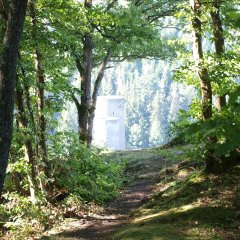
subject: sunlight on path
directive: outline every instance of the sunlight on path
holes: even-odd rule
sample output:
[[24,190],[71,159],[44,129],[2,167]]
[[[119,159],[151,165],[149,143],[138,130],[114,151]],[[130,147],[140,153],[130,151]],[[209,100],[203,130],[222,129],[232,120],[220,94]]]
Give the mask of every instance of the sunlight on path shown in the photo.
[[71,221],[63,226],[61,226],[57,229],[52,230],[47,233],[49,237],[42,238],[42,240],[76,240],[74,239],[83,240],[105,240],[114,232],[121,226],[125,224],[130,220],[131,212],[135,210],[151,198],[158,182],[159,172],[163,165],[163,158],[159,156],[159,152],[152,149],[141,149],[133,151],[122,151],[110,153],[110,157],[114,159],[116,158],[127,159],[129,164],[125,174],[134,180],[126,189],[122,191],[119,197],[112,202],[104,209],[96,214],[97,213],[92,213],[80,219]]

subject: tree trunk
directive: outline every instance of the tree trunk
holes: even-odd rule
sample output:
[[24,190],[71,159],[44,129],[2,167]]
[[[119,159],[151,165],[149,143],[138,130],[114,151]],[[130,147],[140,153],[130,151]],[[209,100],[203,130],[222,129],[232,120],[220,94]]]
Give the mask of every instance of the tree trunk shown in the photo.
[[[210,12],[212,21],[213,32],[215,49],[216,54],[219,59],[217,60],[220,61],[221,61],[220,57],[221,58],[225,51],[225,46],[223,32],[222,22],[220,16],[220,0],[213,0],[212,5],[212,6],[214,9]],[[226,106],[226,95],[224,94],[217,97],[217,108],[220,112],[222,109],[222,108]]]
[[89,111],[91,103],[91,83],[92,63],[92,57],[93,45],[91,37],[88,33],[83,42],[84,47],[83,52],[84,50],[83,61],[84,73],[81,79],[81,89],[82,93],[81,98],[81,113],[79,117],[79,118],[80,140],[84,142],[85,143],[87,142],[87,138],[88,132],[87,133],[88,125],[88,119]]
[[25,130],[24,149],[25,153],[25,157],[29,164],[31,169],[31,177],[33,182],[36,182],[35,161],[34,160],[34,153],[31,140],[30,141],[30,136],[31,134],[29,130],[28,121],[25,110],[23,98],[23,91],[21,88],[20,84],[18,85],[16,89],[16,104],[18,112],[18,117],[19,127],[24,129]]
[[[24,78],[23,87],[24,89],[25,101],[27,109],[30,119],[34,134],[36,137],[38,134],[38,132],[35,119],[34,116],[34,112],[33,108],[31,104],[31,97],[29,92],[29,88],[25,74],[24,70],[22,70],[22,74]],[[35,144],[34,149],[35,154],[34,152],[36,162],[39,156],[39,149],[37,141],[35,139],[34,144]]]
[[21,64],[21,55],[19,52],[18,56],[19,60],[19,65],[21,70],[21,74],[23,79],[23,89],[25,97],[25,101],[27,108],[27,110],[29,114],[31,123],[33,127],[34,133],[35,134],[37,133],[37,129],[34,116],[34,112],[31,103],[31,98],[29,90],[30,86],[30,85],[26,76],[26,72],[24,68]]
[[[16,104],[18,109],[17,126],[18,129],[24,129],[25,131],[25,135],[26,133],[23,146],[24,144],[24,156],[26,161],[27,161],[30,166],[31,170],[31,177],[27,172],[27,177],[29,184],[30,200],[31,198],[32,204],[36,202],[35,194],[36,180],[36,175],[34,165],[34,158],[31,140],[29,138],[28,122],[25,113],[24,109],[23,96],[22,91],[17,88],[16,93]],[[20,190],[19,185],[20,187],[19,183],[17,186],[17,173],[13,174],[13,179],[15,184],[18,188]]]
[[38,87],[38,99],[39,121],[39,153],[43,162],[45,166],[44,166],[43,170],[45,174],[49,179],[50,175],[50,167],[49,163],[47,159],[47,153],[46,138],[45,133],[46,135],[46,121],[44,113],[45,103],[45,81],[44,70],[42,64],[42,55],[38,44],[37,33],[37,25],[35,9],[35,4],[33,0],[31,0],[29,4],[30,15],[32,24],[32,39],[34,44],[35,52],[35,62],[36,76]]
[[[91,81],[92,73],[93,65],[92,67],[93,57],[93,47],[94,49],[92,38],[90,33],[86,33],[83,40],[83,62],[81,65],[81,60],[78,58],[76,59],[77,67],[80,73],[81,77],[81,93],[82,91],[81,98],[80,107],[78,107],[78,117],[80,141],[87,143],[88,131],[88,121],[89,113],[91,102]],[[84,5],[86,9],[90,9],[92,6],[92,0],[85,0],[85,1]]]
[[2,193],[5,175],[8,161],[9,153],[12,137],[13,118],[14,102],[14,97],[16,77],[16,69],[19,46],[20,40],[22,33],[25,19],[27,4],[27,0],[13,0],[9,10],[8,18],[7,23],[7,27],[5,33],[2,52],[1,56],[0,75],[0,137],[0,198]]
[[212,117],[212,89],[210,80],[209,75],[207,69],[204,65],[204,59],[202,41],[202,24],[200,19],[201,15],[201,0],[190,0],[191,12],[192,16],[191,20],[193,29],[193,50],[197,72],[201,88],[202,98],[202,117],[204,121]]
[[0,14],[2,18],[6,21],[7,21],[8,17],[9,8],[8,3],[8,1],[6,0],[0,0]]
[[[29,90],[29,84],[27,79],[26,76],[24,67],[21,64],[21,56],[19,52],[19,63],[23,80],[23,90],[25,98],[25,102],[28,114],[29,114],[29,119],[31,123],[33,135],[36,136],[34,137],[38,136],[38,132],[34,116],[34,113],[31,102],[31,98]],[[34,138],[34,155],[36,163],[37,163],[37,161],[39,157],[39,149],[37,141]],[[37,164],[36,165],[36,169],[34,170],[37,170]],[[41,190],[43,190],[42,186],[41,188],[40,186]],[[40,185],[42,185],[41,182]]]
[[105,69],[112,55],[112,53],[111,49],[109,49],[100,67],[97,78],[94,85],[94,92],[93,90],[91,105],[89,113],[88,124],[88,132],[87,141],[87,145],[90,146],[92,142],[93,124],[94,119],[95,115],[95,111],[96,107],[97,97],[100,87],[101,82],[103,78]]
[[[78,117],[78,123],[80,123],[81,119],[81,105],[79,101],[75,96],[73,92],[72,95],[73,96],[71,96],[74,102],[77,109]],[[79,135],[81,131],[80,128],[80,124],[78,124],[78,129]],[[80,136],[79,139],[81,140]]]
[[227,105],[226,100],[226,95],[224,94],[222,95],[217,97],[216,104],[216,108],[217,106],[218,111],[222,111],[222,108],[226,106]]
[[[202,5],[201,0],[190,0],[191,12],[191,19],[193,31],[193,52],[198,76],[201,88],[202,98],[202,120],[205,121],[212,117],[212,89],[210,80],[207,68],[204,65],[204,58],[202,42],[202,34],[201,11],[201,7]],[[219,165],[219,161],[213,155],[212,150],[208,150],[206,154],[205,161],[206,166],[205,167],[206,172],[217,172]],[[205,144],[213,144],[217,139],[210,138]]]

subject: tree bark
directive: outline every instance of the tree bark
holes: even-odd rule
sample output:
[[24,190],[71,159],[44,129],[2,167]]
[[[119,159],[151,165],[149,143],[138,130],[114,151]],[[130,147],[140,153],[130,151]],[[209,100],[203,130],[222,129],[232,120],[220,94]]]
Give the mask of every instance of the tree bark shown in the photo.
[[[212,89],[210,80],[207,68],[204,65],[204,58],[202,42],[202,34],[201,11],[202,4],[201,0],[190,0],[191,14],[191,20],[193,31],[193,52],[195,60],[195,63],[200,84],[201,88],[202,98],[202,120],[205,121],[212,117]],[[206,172],[210,172],[213,173],[218,171],[219,165],[219,161],[213,155],[213,151],[210,149],[208,149],[205,159],[205,168]],[[217,140],[214,138],[209,138],[205,144],[208,145],[213,144]]]
[[[26,77],[25,70],[23,66],[21,64],[21,56],[19,52],[19,63],[21,71],[21,74],[23,78],[23,90],[25,98],[25,102],[28,114],[29,114],[29,119],[31,123],[32,129],[32,133],[33,131],[34,136],[38,136],[38,132],[35,120],[33,108],[31,102],[31,98],[29,90],[29,85],[28,80]],[[36,161],[36,163],[39,156],[39,149],[37,141],[34,138],[34,156]]]
[[9,8],[7,0],[0,0],[0,14],[5,21],[7,21],[8,17]]
[[30,139],[31,133],[29,130],[28,121],[24,105],[23,96],[23,91],[19,83],[16,89],[16,104],[18,112],[18,123],[19,123],[18,127],[24,129],[25,136],[24,139],[24,152],[25,158],[29,165],[31,170],[31,175],[27,174],[29,184],[30,196],[31,199],[34,204],[35,202],[35,187],[37,186],[36,181],[36,177],[34,151],[32,145],[32,143]]
[[49,163],[47,159],[47,153],[46,138],[45,133],[46,135],[46,119],[44,114],[45,102],[45,78],[44,71],[42,63],[42,55],[38,44],[37,33],[37,24],[34,0],[31,0],[29,4],[30,15],[32,24],[32,37],[34,45],[35,50],[34,55],[35,53],[35,62],[36,76],[38,87],[38,99],[39,121],[39,151],[42,161],[43,162],[45,166],[44,166],[43,170],[45,174],[49,179],[50,175],[50,167]]
[[[91,102],[91,81],[93,65],[93,42],[90,31],[89,33],[86,33],[82,41],[83,45],[83,49],[82,64],[79,57],[76,58],[76,64],[81,77],[81,97],[80,106],[78,106],[78,113],[79,133],[80,139],[83,143],[87,143],[88,131],[88,121],[89,113]],[[92,5],[92,0],[85,0],[84,5],[86,9],[91,9]]]
[[[75,96],[73,92],[71,96],[74,102],[77,109],[78,117],[78,131],[80,135],[81,129],[80,128],[80,124],[79,124],[81,120],[81,113],[82,115],[81,110],[81,105],[79,101]],[[80,137],[79,138],[81,141]]]
[[104,72],[108,63],[111,58],[112,54],[112,50],[110,49],[109,49],[101,65],[100,66],[97,78],[94,85],[94,89],[93,91],[91,105],[89,113],[88,124],[88,132],[87,141],[87,145],[90,146],[92,142],[93,124],[94,119],[95,115],[95,111],[96,107],[97,97],[104,74]]
[[7,23],[7,27],[5,33],[3,44],[3,48],[1,56],[0,71],[0,133],[0,197],[1,197],[3,189],[4,180],[8,161],[9,153],[12,137],[13,119],[14,101],[14,97],[16,77],[16,69],[19,46],[20,40],[22,33],[25,19],[27,4],[27,0],[13,0],[9,10]]
[[[210,13],[212,21],[213,32],[215,49],[216,54],[219,59],[217,60],[221,62],[221,58],[225,51],[225,45],[224,41],[223,28],[221,19],[220,14],[220,0],[213,0],[212,5],[213,9]],[[226,104],[226,95],[224,94],[217,97],[217,101],[216,105],[218,110],[221,111],[224,106],[225,108]]]
[[201,0],[190,0],[191,12],[192,17],[191,19],[193,31],[193,50],[197,72],[201,88],[202,98],[202,118],[204,121],[212,117],[212,89],[210,80],[209,75],[207,69],[204,65],[204,59],[202,41],[202,24],[200,19],[201,15]]
[[34,153],[31,140],[30,139],[31,133],[29,130],[27,115],[25,110],[23,98],[23,91],[20,85],[21,84],[18,84],[16,92],[16,104],[18,112],[17,116],[18,116],[19,127],[24,129],[25,133],[24,145],[25,157],[29,164],[31,169],[31,177],[34,182],[36,182],[35,162],[34,159]]
[[91,103],[91,87],[92,67],[92,58],[93,46],[92,39],[90,35],[91,34],[87,34],[83,42],[84,47],[83,50],[84,51],[83,60],[84,73],[81,79],[81,89],[82,93],[81,98],[81,112],[79,120],[80,138],[80,140],[84,142],[85,144],[87,141],[87,137],[88,133],[87,128],[88,130],[88,119],[89,111]]

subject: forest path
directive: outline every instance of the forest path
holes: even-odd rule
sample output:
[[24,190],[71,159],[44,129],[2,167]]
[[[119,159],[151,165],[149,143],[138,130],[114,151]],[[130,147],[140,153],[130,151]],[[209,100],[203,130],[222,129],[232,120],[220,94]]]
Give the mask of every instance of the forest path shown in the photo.
[[58,229],[58,233],[42,239],[57,240],[104,240],[121,226],[127,223],[130,218],[131,212],[135,210],[145,202],[150,199],[154,192],[155,186],[158,181],[159,172],[162,167],[163,159],[157,155],[154,151],[139,150],[135,151],[119,152],[117,157],[126,158],[130,157],[131,161],[125,173],[133,179],[132,184],[123,189],[120,195],[98,214],[92,214],[71,222],[64,226]]

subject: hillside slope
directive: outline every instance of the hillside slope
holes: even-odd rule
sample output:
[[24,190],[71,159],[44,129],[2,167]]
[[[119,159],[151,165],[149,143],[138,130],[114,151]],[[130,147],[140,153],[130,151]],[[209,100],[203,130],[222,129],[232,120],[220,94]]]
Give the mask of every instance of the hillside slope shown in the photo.
[[191,156],[189,157],[189,151],[193,146],[176,146],[174,147],[149,149],[141,150],[117,152],[108,154],[108,157],[116,159],[124,159],[128,162],[125,174],[127,180],[126,187],[116,199],[103,209],[91,210],[86,216],[82,216],[66,225],[48,233],[43,239],[49,239],[53,240],[57,239],[64,240],[80,239],[85,240],[89,239],[104,240],[186,240],[199,239],[230,240],[240,240],[240,166],[236,166],[220,176],[206,175],[202,171],[203,165]]
[[[160,172],[157,187],[153,198],[136,211],[132,213],[132,217],[128,225],[126,225],[108,239],[121,240],[119,239],[130,240],[170,240],[205,239],[240,240],[240,165],[236,166],[220,176],[208,175],[204,175],[202,164],[193,159],[190,159],[187,155],[189,146],[185,147],[177,147],[159,150],[159,154],[165,158],[166,168]],[[144,159],[136,162],[139,167],[144,165]]]

